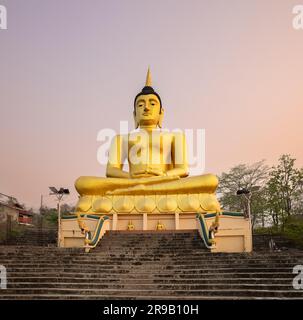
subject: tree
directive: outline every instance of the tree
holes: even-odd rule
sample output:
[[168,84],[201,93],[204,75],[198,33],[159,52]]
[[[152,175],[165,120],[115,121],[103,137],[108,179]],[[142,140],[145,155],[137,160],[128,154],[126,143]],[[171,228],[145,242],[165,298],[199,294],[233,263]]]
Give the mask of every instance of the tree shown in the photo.
[[[43,217],[44,224],[46,224],[52,226],[56,226],[58,222],[58,209],[56,208],[50,208],[46,206],[43,206],[40,211]],[[67,204],[62,204],[61,207],[61,214],[66,214],[71,213],[75,211],[75,207],[72,206]]]
[[41,214],[43,217],[44,224],[48,226],[54,226],[57,224],[58,218],[58,212],[56,208],[50,208],[46,206],[43,206],[41,209]]
[[269,180],[267,184],[266,191],[268,201],[268,208],[273,220],[274,225],[281,223],[283,227],[286,220],[297,210],[302,208],[302,197],[303,175],[303,168],[299,169],[295,168],[295,159],[290,157],[288,154],[284,154],[279,159],[278,167],[273,166],[269,174]]
[[65,203],[61,205],[61,212],[62,214],[66,214],[71,213],[75,211],[75,206],[72,206],[68,204]]
[[251,193],[251,203],[252,223],[253,227],[260,215],[264,225],[265,207],[265,199],[264,190],[268,176],[269,167],[265,164],[265,160],[263,160],[250,165],[240,164],[232,168],[227,173],[223,172],[219,179],[220,181],[219,188],[220,200],[223,206],[229,210],[242,211],[243,209],[243,205],[240,197],[236,195],[237,190],[242,189],[248,189]]

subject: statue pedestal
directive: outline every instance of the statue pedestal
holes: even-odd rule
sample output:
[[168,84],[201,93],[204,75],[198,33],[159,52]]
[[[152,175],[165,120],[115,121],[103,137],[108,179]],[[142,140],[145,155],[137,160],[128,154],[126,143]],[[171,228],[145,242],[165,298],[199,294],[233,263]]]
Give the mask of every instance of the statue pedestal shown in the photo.
[[[164,230],[173,232],[177,230],[199,230],[199,225],[196,212],[154,213],[115,213],[106,213],[108,219],[100,231],[104,234],[108,230],[127,230],[129,222],[131,221],[135,231],[149,231],[162,232],[157,230],[158,223],[164,224]],[[249,220],[244,218],[241,213],[222,212],[219,217],[219,227],[218,232],[215,237],[216,246],[210,249],[213,252],[252,252],[252,239],[251,226]],[[84,247],[84,236],[81,232],[78,224],[77,215],[62,217],[61,224],[61,247]],[[92,233],[96,230],[100,216],[101,217],[105,215],[90,214],[86,213],[82,219]],[[208,229],[215,220],[215,213],[206,213],[204,216]]]

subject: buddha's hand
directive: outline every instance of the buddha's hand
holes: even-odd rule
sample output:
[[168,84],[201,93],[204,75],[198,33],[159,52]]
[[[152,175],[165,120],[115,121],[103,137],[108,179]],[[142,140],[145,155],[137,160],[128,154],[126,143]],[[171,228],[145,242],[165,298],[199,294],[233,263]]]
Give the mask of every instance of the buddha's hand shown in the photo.
[[146,185],[157,184],[172,181],[178,180],[181,178],[178,176],[152,176],[150,177],[145,177],[141,178],[133,179],[133,185]]
[[147,169],[146,173],[147,172],[149,174],[151,174],[155,176],[166,176],[165,172],[161,171],[163,170],[151,169]]
[[144,192],[146,188],[146,186],[142,184],[139,184],[128,188],[116,189],[111,191],[107,191],[106,194],[107,195],[127,195],[138,192]]
[[148,175],[159,176],[166,176],[166,173],[161,170],[153,169],[149,169],[149,168],[145,170],[141,170],[136,172],[131,175],[131,178],[139,178],[144,177]]
[[145,170],[138,170],[140,171],[136,171],[135,173],[130,174],[130,178],[134,179],[137,178],[143,177],[146,176],[147,171]]

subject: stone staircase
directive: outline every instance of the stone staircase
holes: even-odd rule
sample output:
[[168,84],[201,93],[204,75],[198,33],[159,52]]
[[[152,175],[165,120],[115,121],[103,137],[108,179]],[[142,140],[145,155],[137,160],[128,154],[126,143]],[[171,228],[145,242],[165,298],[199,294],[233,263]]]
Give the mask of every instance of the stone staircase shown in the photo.
[[10,238],[4,241],[3,244],[10,245],[22,245],[41,246],[45,246],[56,245],[57,241],[57,230],[55,229],[41,229],[35,228],[37,229],[26,229],[22,231],[22,233],[14,236],[10,236]]
[[187,299],[303,299],[303,290],[293,290],[292,281],[295,276],[292,272],[293,267],[299,264],[303,265],[303,251],[297,250],[291,250],[278,252],[258,251],[248,254],[241,254],[211,253],[205,249],[197,231],[159,232],[136,232],[112,231],[106,233],[96,249],[87,254],[81,249],[68,249],[52,247],[8,246],[0,246],[0,263],[7,268],[8,290],[0,290],[0,299]]

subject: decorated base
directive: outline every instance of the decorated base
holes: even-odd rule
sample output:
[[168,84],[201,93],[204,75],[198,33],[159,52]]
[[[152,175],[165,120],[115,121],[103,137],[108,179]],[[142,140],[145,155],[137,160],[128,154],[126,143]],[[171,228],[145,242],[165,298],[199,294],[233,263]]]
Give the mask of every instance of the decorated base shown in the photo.
[[193,212],[177,212],[175,213],[162,213],[153,214],[142,213],[128,214],[108,213],[105,215],[89,214],[91,213],[65,216],[61,220],[61,224],[60,247],[85,247],[85,235],[80,231],[78,218],[80,217],[82,221],[91,232],[91,236],[90,241],[87,241],[87,247],[93,248],[102,238],[106,231],[114,230],[145,231],[154,231],[161,232],[161,230],[171,230],[172,232],[176,230],[199,230],[202,240],[211,252],[252,252],[252,242],[251,225],[249,219],[244,218],[242,213],[223,212],[219,214],[219,227],[212,244],[210,244],[209,233],[216,220],[216,213],[202,213],[203,219],[200,217],[201,213]]
[[104,214],[112,214],[116,213],[121,214],[143,214],[141,213],[155,214],[164,213],[162,214],[175,213],[186,213],[193,212],[197,213],[204,212],[215,212],[220,211],[220,205],[215,194],[211,193],[179,194],[139,195],[130,195],[108,196],[89,196],[89,195],[80,197],[76,208],[77,212]]

